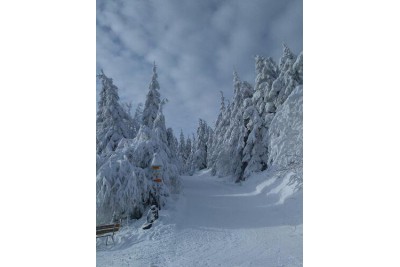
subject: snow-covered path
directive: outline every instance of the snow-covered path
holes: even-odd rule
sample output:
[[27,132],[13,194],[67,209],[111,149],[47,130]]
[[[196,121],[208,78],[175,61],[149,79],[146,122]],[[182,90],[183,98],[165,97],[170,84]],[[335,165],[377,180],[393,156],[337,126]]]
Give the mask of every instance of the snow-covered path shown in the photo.
[[[139,228],[144,222],[144,218],[123,227],[116,237],[116,243],[106,246],[100,239],[97,243],[97,266],[272,266],[302,266],[302,194],[286,195],[283,184],[287,182],[285,178],[265,180],[265,174],[256,175],[242,186],[227,183],[210,176],[208,172],[202,172],[195,176],[189,177],[183,177],[183,191],[181,195],[173,197],[167,209],[160,211],[160,218],[150,230],[143,230]],[[282,196],[287,197],[283,204],[275,204],[282,202]]]

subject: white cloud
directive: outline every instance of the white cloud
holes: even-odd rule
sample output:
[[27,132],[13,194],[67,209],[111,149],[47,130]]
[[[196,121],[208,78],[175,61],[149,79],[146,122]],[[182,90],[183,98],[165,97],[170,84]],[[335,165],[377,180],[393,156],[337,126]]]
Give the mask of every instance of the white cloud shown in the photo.
[[232,73],[233,65],[237,68],[241,77],[252,83],[254,82],[254,55],[260,54],[278,59],[281,52],[281,43],[285,42],[297,53],[302,50],[302,1],[295,0],[287,1],[269,1],[261,0],[239,1],[222,1],[210,0],[204,1],[152,0],[122,0],[116,1],[98,0],[97,19],[97,65],[112,77],[119,88],[121,100],[132,101],[134,105],[144,101],[151,75],[151,64],[155,60],[158,66],[159,78],[162,96],[170,100],[165,109],[166,123],[177,133],[182,128],[186,134],[194,132],[199,116],[211,124],[215,119],[220,105],[219,90],[224,91],[228,97],[232,94]]

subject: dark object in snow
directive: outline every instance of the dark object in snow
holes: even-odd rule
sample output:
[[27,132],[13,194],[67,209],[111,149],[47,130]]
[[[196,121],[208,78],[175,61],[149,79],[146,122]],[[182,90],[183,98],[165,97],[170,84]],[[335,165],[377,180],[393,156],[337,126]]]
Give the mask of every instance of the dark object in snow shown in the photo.
[[152,227],[152,223],[145,223],[142,227],[143,230],[146,230],[151,228]]
[[158,214],[158,209],[156,205],[152,205],[149,211],[148,210],[147,219],[147,223],[153,223],[157,218],[158,220],[159,215]]
[[110,236],[111,236],[114,244],[114,236],[115,232],[119,231],[120,225],[120,223],[117,223],[113,224],[96,226],[96,238],[105,237],[107,237],[106,242],[106,246],[107,244],[109,235]]
[[152,205],[149,211],[148,212],[147,217],[147,221],[142,227],[142,229],[147,230],[145,229],[150,229],[152,227],[152,223],[159,217],[158,213],[158,209],[156,205]]

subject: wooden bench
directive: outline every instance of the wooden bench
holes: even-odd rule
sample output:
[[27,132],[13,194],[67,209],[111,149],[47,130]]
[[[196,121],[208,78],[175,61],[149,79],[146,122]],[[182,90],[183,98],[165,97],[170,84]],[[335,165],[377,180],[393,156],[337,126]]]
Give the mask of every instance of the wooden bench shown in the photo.
[[115,232],[119,231],[120,225],[120,223],[116,223],[114,224],[104,225],[96,226],[96,238],[105,237],[107,237],[106,241],[106,245],[107,245],[108,239],[108,237],[112,236],[113,244],[114,242],[114,236]]

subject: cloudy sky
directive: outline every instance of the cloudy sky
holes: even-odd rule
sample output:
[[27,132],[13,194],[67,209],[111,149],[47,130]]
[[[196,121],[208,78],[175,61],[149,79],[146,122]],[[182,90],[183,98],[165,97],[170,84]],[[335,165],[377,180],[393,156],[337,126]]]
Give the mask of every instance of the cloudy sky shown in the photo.
[[[97,0],[97,32],[97,72],[101,69],[112,78],[119,89],[120,101],[133,103],[133,110],[139,102],[144,103],[152,73],[153,60],[157,63],[161,96],[169,100],[164,109],[167,127],[172,127],[177,137],[181,128],[186,135],[196,131],[198,118],[203,118],[212,126],[216,118],[220,104],[220,89],[229,99],[232,95],[232,71],[236,68],[242,80],[246,80],[254,85],[255,74],[254,67],[254,56],[258,54],[278,60],[281,54],[283,41],[287,44],[296,55],[302,50],[303,36],[302,0],[296,0],[134,0]],[[98,84],[97,95],[100,88]]]

